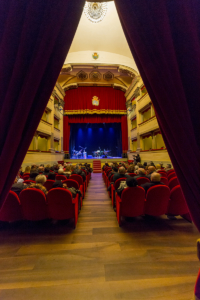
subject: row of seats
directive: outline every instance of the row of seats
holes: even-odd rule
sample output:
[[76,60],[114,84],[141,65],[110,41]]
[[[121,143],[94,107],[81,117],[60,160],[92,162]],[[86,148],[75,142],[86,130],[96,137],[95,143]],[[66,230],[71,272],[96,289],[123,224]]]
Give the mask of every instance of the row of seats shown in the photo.
[[[9,222],[19,221],[21,220],[38,221],[48,219],[62,220],[67,219],[73,219],[74,228],[76,227],[78,216],[79,207],[82,206],[83,197],[79,197],[78,193],[73,200],[71,192],[66,189],[62,188],[55,188],[51,189],[54,181],[47,180],[45,184],[48,190],[47,197],[41,190],[33,188],[23,189],[18,198],[17,194],[12,191],[9,192],[8,196],[3,205],[0,211],[0,221]],[[70,179],[66,179],[62,183],[66,183],[68,187],[74,187],[82,192],[83,196],[84,189],[83,178],[79,175],[75,174],[70,176]],[[88,181],[92,175],[89,174]]]
[[[129,188],[124,189],[120,198],[116,191],[119,186],[121,181],[124,181],[124,178],[119,178],[115,183],[111,185],[111,191],[109,194],[112,200],[112,204],[114,209],[116,203],[116,209],[117,219],[120,227],[121,223],[122,217],[134,217],[144,215],[159,216],[165,214],[169,215],[174,216],[180,215],[186,219],[191,222],[191,218],[189,212],[185,199],[180,187],[178,180],[174,181],[174,186],[169,187],[168,185],[157,185],[152,187],[148,189],[146,196],[145,191],[141,186]],[[103,175],[105,183],[110,184],[107,177],[108,173],[106,169]],[[149,182],[148,178],[144,178],[145,182],[142,183]],[[173,172],[166,172],[167,175],[169,175]],[[138,184],[142,182],[139,177]],[[175,179],[171,178],[169,182]],[[112,177],[111,180],[112,183]]]

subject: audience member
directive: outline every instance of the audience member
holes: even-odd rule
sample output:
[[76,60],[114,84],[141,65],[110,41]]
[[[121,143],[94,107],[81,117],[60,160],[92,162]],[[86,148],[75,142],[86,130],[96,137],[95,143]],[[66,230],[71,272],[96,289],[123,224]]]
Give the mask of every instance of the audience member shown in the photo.
[[50,172],[47,178],[47,180],[55,180],[56,177],[56,173],[52,172]]
[[158,185],[165,185],[160,181],[161,175],[159,173],[154,172],[150,174],[152,175],[151,176],[150,178],[151,182],[146,183],[140,186],[143,187],[145,190],[146,193],[148,189],[153,186]]
[[161,167],[161,165],[160,164],[156,164],[156,171],[158,171],[162,170]]
[[26,166],[24,173],[29,173],[29,175],[31,170],[30,166]]
[[126,174],[134,173],[135,172],[135,168],[133,164],[132,164],[130,165],[129,165],[127,169],[127,173]]
[[135,179],[131,177],[126,179],[126,184],[124,184],[122,183],[117,190],[117,194],[121,197],[121,195],[124,189],[128,188],[129,187],[134,187],[138,186],[137,180],[135,180]]
[[166,172],[172,169],[171,164],[167,164],[166,168],[165,169]]
[[147,176],[150,180],[151,177],[151,174],[155,172],[156,170],[154,166],[149,166],[147,172]]
[[114,182],[118,179],[123,178],[129,178],[131,177],[127,174],[125,174],[126,172],[125,168],[123,166],[118,169],[118,173],[114,174],[113,178],[113,182]]
[[31,172],[29,176],[30,176],[29,179],[30,180],[36,181],[35,180],[35,178],[40,174],[36,171],[32,171],[34,172]]
[[74,187],[68,188],[66,183],[62,183],[62,182],[61,180],[57,180],[57,182],[56,180],[52,187],[52,189],[57,188],[64,188],[70,191],[72,195],[73,198],[75,198],[77,193],[80,194],[81,197],[82,195],[80,191],[81,190],[76,190]]
[[15,192],[19,197],[19,195],[22,190],[27,188],[28,187],[27,184],[26,184],[22,181],[21,180],[17,180],[17,178],[16,178],[13,185],[12,184],[11,191]]
[[42,174],[38,175],[35,179],[36,183],[31,183],[29,186],[29,188],[34,188],[39,189],[45,193],[43,194],[47,195],[48,192],[46,188],[43,186],[46,181],[47,180],[45,175],[40,175]]
[[50,171],[51,170],[47,167],[45,167],[43,175],[47,175],[48,176]]
[[148,178],[148,176],[146,176],[146,173],[144,169],[143,168],[139,168],[137,171],[137,176],[132,177],[135,179],[137,179],[143,177]]

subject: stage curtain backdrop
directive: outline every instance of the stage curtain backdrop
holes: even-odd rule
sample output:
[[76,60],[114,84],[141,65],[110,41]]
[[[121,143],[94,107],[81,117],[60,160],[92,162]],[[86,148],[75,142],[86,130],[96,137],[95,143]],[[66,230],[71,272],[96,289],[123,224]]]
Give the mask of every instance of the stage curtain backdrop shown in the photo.
[[[104,109],[105,110],[121,110],[126,111],[126,99],[124,95],[124,92],[119,90],[114,89],[111,87],[78,87],[77,89],[73,89],[66,91],[65,101],[65,105],[64,109],[68,111],[73,110],[94,110],[92,109],[100,110]],[[92,99],[95,95],[96,96],[100,99],[99,106],[96,106],[92,105]]]
[[[126,0],[114,0],[132,53],[156,111],[156,115],[160,126],[165,143],[179,180],[193,220],[199,231],[200,229],[200,143],[199,135],[200,121],[200,103],[199,99],[200,91],[200,22],[200,4],[199,0],[187,0],[183,1],[175,0],[171,1],[161,0],[142,0],[138,1]],[[200,299],[200,293],[199,284],[196,285],[196,296]]]
[[0,182],[0,206],[3,203],[18,171],[30,144],[33,136],[41,118],[71,44],[80,19],[84,4],[84,0],[50,0],[46,1],[36,0],[22,0],[18,1],[8,0],[1,0],[0,5],[0,98],[0,167],[3,172]]
[[70,123],[117,123],[121,123],[122,137],[122,150],[123,152],[127,152],[128,148],[128,131],[127,120],[127,116],[113,115],[98,115],[94,114],[92,115],[85,115],[69,116],[65,116],[64,119],[64,144],[63,142],[65,152],[69,152],[70,131]]

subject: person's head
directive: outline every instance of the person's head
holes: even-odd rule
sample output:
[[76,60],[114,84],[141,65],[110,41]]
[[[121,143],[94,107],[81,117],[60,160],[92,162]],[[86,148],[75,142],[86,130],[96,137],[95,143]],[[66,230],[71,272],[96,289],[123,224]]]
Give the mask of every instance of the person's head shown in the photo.
[[44,167],[44,164],[40,164],[40,167]]
[[127,169],[127,172],[130,173],[134,173],[135,168],[134,167],[133,165],[129,165]]
[[50,170],[50,169],[46,167],[44,170],[45,173],[48,174]]
[[63,188],[63,185],[61,180],[56,180],[53,184],[52,188]]
[[154,166],[149,166],[148,168],[148,172],[151,173],[155,172],[155,170],[156,170]]
[[126,171],[124,167],[122,167],[124,166],[120,167],[118,171],[120,175],[121,174],[125,174]]
[[143,167],[142,163],[137,163],[138,167],[141,168]]
[[113,171],[117,173],[118,172],[118,168],[117,167],[113,167]]
[[48,164],[47,163],[46,168],[50,168],[49,169],[52,167],[50,166],[52,165]]
[[30,176],[30,180],[34,180],[35,182],[35,178],[40,174],[36,171],[35,172],[31,172],[29,176]]
[[161,175],[159,173],[155,172],[154,171],[151,175],[151,181],[154,182],[160,182]]
[[36,183],[40,183],[40,184],[44,185],[44,184],[46,181],[47,180],[45,175],[40,175],[42,174],[38,175],[35,179]]
[[157,171],[159,169],[161,169],[161,165],[159,164],[157,164],[156,167]]
[[71,165],[71,171],[73,172],[75,170],[75,166],[73,165]]
[[146,167],[147,166],[147,162],[144,162],[143,166]]
[[71,168],[69,165],[66,165],[65,170],[66,172],[70,172]]
[[109,166],[109,165],[106,161],[105,166]]
[[31,168],[29,167],[31,166],[26,166],[25,171],[25,173],[30,173]]
[[138,186],[137,180],[133,178],[127,178],[126,181],[127,186],[130,187],[134,187]]
[[136,172],[139,168],[137,165],[136,165],[134,168]]
[[137,174],[141,175],[145,175],[145,170],[142,168],[140,168],[137,170]]
[[167,168],[171,169],[171,164],[167,164]]
[[52,172],[51,171],[48,175],[47,179],[50,180],[55,180],[56,174],[57,173]]
[[44,171],[44,167],[42,166],[41,165],[38,169],[39,173],[45,172]]
[[31,169],[37,169],[37,164],[36,166],[35,164],[31,166]]
[[64,170],[60,168],[58,171],[58,173],[59,175],[63,175],[64,171]]

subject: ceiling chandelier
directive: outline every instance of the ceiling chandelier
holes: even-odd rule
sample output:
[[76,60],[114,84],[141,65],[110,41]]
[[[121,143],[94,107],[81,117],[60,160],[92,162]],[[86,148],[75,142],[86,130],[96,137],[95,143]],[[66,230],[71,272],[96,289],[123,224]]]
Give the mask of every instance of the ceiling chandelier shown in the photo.
[[86,1],[84,8],[84,12],[86,16],[91,22],[96,23],[97,23],[103,20],[106,14],[108,8],[108,4],[105,2],[88,2]]

